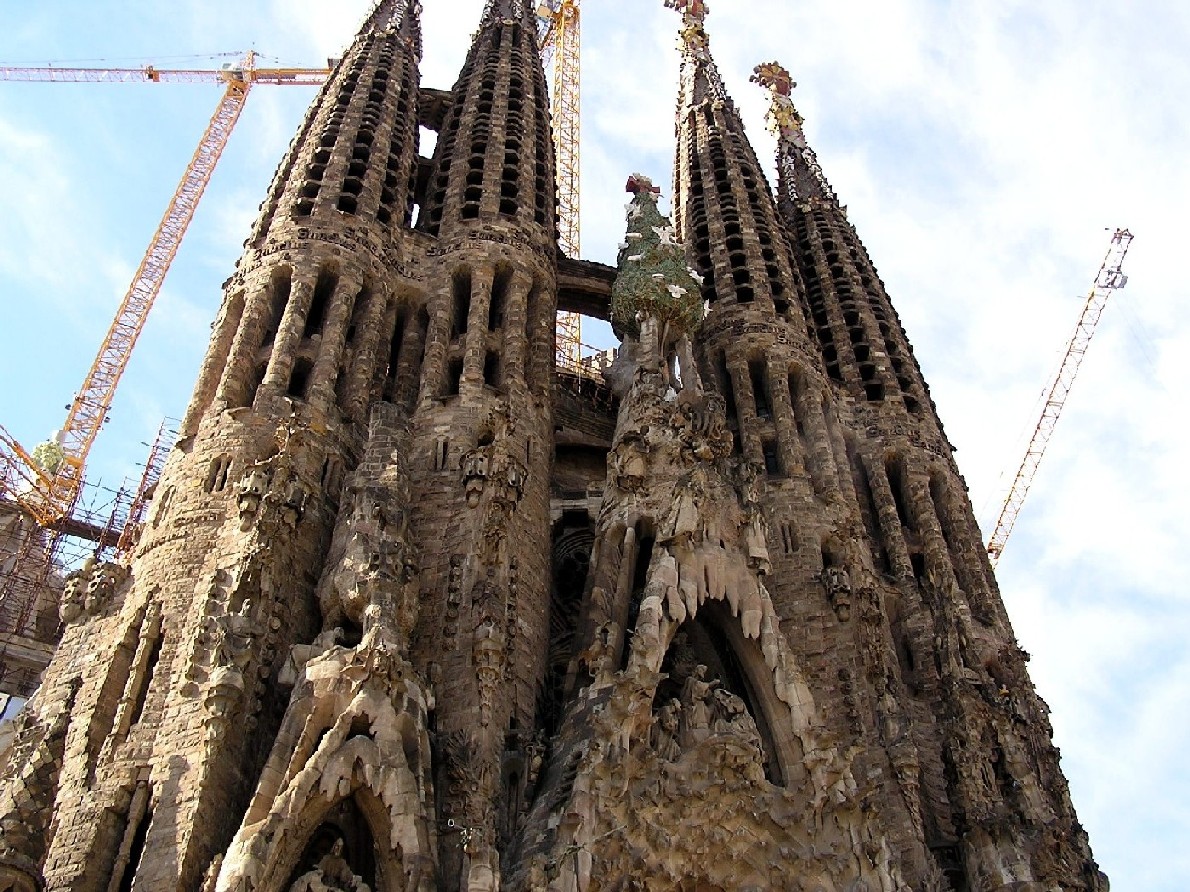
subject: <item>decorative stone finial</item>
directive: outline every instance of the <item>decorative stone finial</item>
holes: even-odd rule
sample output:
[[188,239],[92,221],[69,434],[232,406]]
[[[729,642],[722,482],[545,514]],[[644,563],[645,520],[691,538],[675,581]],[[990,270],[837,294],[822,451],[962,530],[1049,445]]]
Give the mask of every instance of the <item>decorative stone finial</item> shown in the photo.
[[709,39],[705,29],[705,21],[710,9],[704,0],[664,0],[665,6],[681,13],[683,17],[683,25],[680,35],[682,49],[698,59],[707,60],[709,56]]
[[787,69],[775,61],[756,66],[750,80],[771,92],[771,105],[767,117],[771,131],[781,140],[799,146],[804,146],[803,124],[804,120],[794,105],[791,96],[793,88],[797,86]]
[[704,23],[709,11],[709,7],[706,0],[665,0],[665,6],[682,13],[686,25]]

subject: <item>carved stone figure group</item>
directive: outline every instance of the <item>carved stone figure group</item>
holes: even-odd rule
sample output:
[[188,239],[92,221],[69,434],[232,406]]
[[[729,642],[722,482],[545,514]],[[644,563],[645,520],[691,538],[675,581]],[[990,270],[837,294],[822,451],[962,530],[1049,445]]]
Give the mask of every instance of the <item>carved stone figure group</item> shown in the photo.
[[715,734],[734,734],[747,738],[760,750],[759,732],[755,722],[742,698],[725,688],[718,679],[707,679],[707,665],[697,664],[683,680],[679,698],[671,698],[657,710],[650,736],[650,743],[659,758],[665,761],[676,761],[683,751],[696,746]]

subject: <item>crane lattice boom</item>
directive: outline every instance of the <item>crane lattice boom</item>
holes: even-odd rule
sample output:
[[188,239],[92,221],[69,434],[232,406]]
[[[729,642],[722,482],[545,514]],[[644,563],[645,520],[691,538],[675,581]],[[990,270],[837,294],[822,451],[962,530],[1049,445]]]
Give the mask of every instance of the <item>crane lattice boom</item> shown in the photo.
[[[58,441],[65,455],[53,474],[45,472],[7,431],[0,427],[0,492],[14,499],[42,525],[50,525],[68,514],[81,486],[85,459],[111,405],[117,385],[186,230],[254,83],[312,87],[322,84],[331,72],[324,68],[257,68],[255,53],[248,53],[242,63],[217,70],[140,68],[0,67],[0,80],[36,82],[149,83],[225,83],[226,90],[166,212],[80,390],[71,405]],[[542,57],[553,60],[554,88],[554,131],[558,170],[560,243],[565,254],[578,257],[579,249],[579,17],[578,0],[552,0],[541,7],[543,26]],[[558,359],[563,368],[580,368],[580,316],[563,312],[558,319]]]
[[2,491],[45,527],[68,515],[82,485],[85,460],[111,406],[117,386],[186,231],[254,83],[307,85],[319,83],[329,73],[324,69],[255,69],[255,53],[248,53],[242,64],[216,71],[140,69],[0,68],[0,80],[94,82],[224,82],[226,89],[175,192],[78,393],[72,401],[58,441],[63,457],[51,474],[40,468],[11,435],[0,427],[0,464]]
[[994,566],[1001,555],[1018,516],[1106,304],[1112,293],[1125,286],[1127,278],[1122,271],[1122,265],[1133,237],[1127,229],[1117,229],[1113,235],[1110,247],[1080,314],[1059,370],[1047,389],[1043,409],[987,546],[988,555]]
[[329,69],[301,68],[256,68],[251,63],[218,69],[159,69],[151,65],[140,68],[77,68],[50,66],[42,67],[0,67],[0,80],[30,82],[151,83],[215,83],[236,80],[277,85],[320,86],[329,74]]

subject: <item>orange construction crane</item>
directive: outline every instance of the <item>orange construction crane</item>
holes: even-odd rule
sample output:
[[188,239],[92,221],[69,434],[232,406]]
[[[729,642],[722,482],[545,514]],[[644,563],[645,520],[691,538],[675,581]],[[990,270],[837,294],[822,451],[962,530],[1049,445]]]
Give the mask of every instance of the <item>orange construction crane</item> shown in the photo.
[[1024,502],[1106,304],[1112,293],[1124,287],[1128,279],[1121,270],[1133,236],[1127,229],[1117,229],[1093,286],[1084,304],[1058,371],[1046,390],[1043,409],[987,546],[987,552],[994,567],[1000,557]]
[[[580,15],[578,0],[550,0],[538,7],[541,53],[547,68],[552,61],[553,71],[552,107],[559,209],[558,221],[561,249],[568,256],[577,259],[580,255]],[[581,316],[574,313],[558,313],[557,325],[556,358],[558,366],[572,372],[581,370]]]
[[256,53],[248,52],[240,64],[224,66],[221,70],[164,70],[149,66],[137,69],[33,68],[0,67],[0,80],[70,82],[222,83],[226,89],[173,197],[77,395],[72,400],[64,426],[57,435],[51,462],[40,462],[31,457],[9,433],[0,426],[0,494],[13,500],[42,526],[50,526],[69,514],[82,484],[84,462],[110,408],[117,385],[194,213],[242,110],[251,87],[257,83],[304,86],[321,84],[330,72],[326,69],[256,68]]

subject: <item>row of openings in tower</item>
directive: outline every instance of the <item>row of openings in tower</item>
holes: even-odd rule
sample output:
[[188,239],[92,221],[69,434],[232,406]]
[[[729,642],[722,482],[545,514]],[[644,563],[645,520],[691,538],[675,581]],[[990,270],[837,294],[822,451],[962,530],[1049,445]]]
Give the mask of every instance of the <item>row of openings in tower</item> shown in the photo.
[[[888,359],[906,409],[916,415],[921,407],[885,309],[874,287],[873,275],[855,245],[847,245],[847,255],[841,257],[826,214],[820,211],[813,214],[816,233],[821,234],[816,254],[808,222],[804,218],[798,222],[799,245],[805,256],[812,258],[805,266],[805,277],[810,313],[809,327],[811,335],[819,341],[828,375],[835,381],[846,382],[829,308],[822,266],[837,300],[837,309],[850,351],[859,385],[869,402],[880,402],[886,398],[886,382],[882,378],[872,344],[875,339]],[[871,323],[863,318],[863,309],[855,292],[857,283],[866,300],[866,308],[876,325],[876,331],[871,331]]]
[[[240,404],[250,407],[272,364],[288,359],[276,354],[274,349],[288,310],[292,307],[293,314],[288,323],[301,333],[291,347],[292,364],[286,379],[284,395],[297,400],[306,400],[310,394],[317,360],[325,354],[338,351],[338,338],[342,336],[342,349],[334,368],[334,390],[338,406],[343,410],[350,399],[350,368],[363,361],[357,352],[365,322],[373,308],[373,301],[384,299],[375,294],[367,282],[357,290],[341,287],[339,273],[329,265],[319,270],[310,293],[309,302],[304,308],[293,304],[293,270],[289,267],[280,268],[268,285],[266,319],[252,380]],[[336,319],[336,331],[328,333],[326,328],[329,318]]]
[[[389,73],[393,60],[394,46],[390,39],[371,60],[374,70],[358,122],[336,204],[339,211],[353,216],[358,213],[360,200],[371,162],[376,134],[381,125],[388,95]],[[335,154],[341,131],[347,120],[363,74],[368,65],[370,54],[362,51],[345,76],[332,111],[319,134],[318,144],[306,174],[295,209],[296,216],[309,216],[321,192],[324,178]],[[394,126],[390,143],[386,185],[395,175],[399,186],[400,179],[396,172],[405,142],[409,139],[409,126]],[[409,75],[407,70],[400,103],[405,111],[398,110],[397,122],[405,121],[408,113]],[[391,203],[397,199],[393,192],[391,202],[378,217],[383,222],[391,221]]]
[[[772,368],[763,358],[755,356],[741,363],[730,363],[724,350],[717,354],[715,377],[725,402],[728,428],[732,431],[735,452],[742,452],[742,431],[756,422],[766,472],[770,477],[791,476],[799,464],[792,456],[800,454],[812,476],[824,472],[815,466],[815,436],[824,436],[825,420],[830,415],[824,399],[818,400],[808,385],[804,370],[796,362],[785,369]],[[783,426],[774,423],[778,405],[789,407],[798,444],[782,442]],[[745,388],[751,398],[747,412],[737,399],[737,390]]]
[[[928,554],[945,554],[958,586],[981,606],[987,603],[989,588],[981,558],[981,538],[961,506],[952,486],[938,468],[931,469],[925,489],[911,488],[905,457],[892,451],[874,462],[867,462],[858,455],[853,439],[847,439],[847,450],[851,481],[877,565],[884,572],[893,576],[897,571],[892,555],[899,553],[918,584],[926,584],[931,570]],[[881,511],[881,501],[891,500],[890,510]],[[881,518],[896,519],[895,529]],[[929,541],[937,537],[942,541]]]
[[[452,162],[461,124],[465,118],[469,120],[468,152],[463,173],[461,219],[474,220],[480,217],[484,196],[494,179],[499,184],[498,211],[504,217],[515,217],[520,210],[523,139],[525,124],[526,85],[520,72],[527,67],[524,63],[526,49],[522,46],[520,26],[502,33],[514,35],[508,64],[513,73],[506,79],[507,92],[503,97],[504,144],[492,145],[492,119],[498,103],[497,90],[502,63],[497,39],[489,49],[490,54],[484,65],[473,109],[465,95],[459,96],[439,139],[437,165],[432,189],[427,201],[424,228],[430,235],[437,235],[451,181]],[[539,225],[546,225],[552,196],[549,187],[548,123],[542,102],[534,102],[535,143],[534,170],[535,199],[534,218]],[[497,178],[488,172],[500,157]],[[459,80],[469,81],[470,62]]]
[[[748,205],[747,227],[745,228],[723,144],[719,136],[711,136],[709,151],[718,217],[722,224],[734,298],[737,303],[751,303],[756,299],[753,270],[762,266],[775,310],[783,316],[789,312],[788,289],[778,255],[780,244],[774,237],[774,225],[762,199],[756,173],[749,164],[740,164],[737,171]],[[704,276],[703,298],[713,303],[718,297],[714,281],[707,195],[697,145],[692,145],[689,150],[691,170],[690,214],[694,232],[694,251],[700,274]],[[745,243],[745,232],[754,235],[756,244],[750,252]]]
[[[473,325],[473,300],[477,295],[472,270],[462,266],[452,275],[450,347],[442,396],[449,397],[459,396],[464,370],[464,358],[468,341],[479,344],[484,357],[482,379],[485,386],[499,389],[504,385],[501,355],[501,348],[506,339],[498,335],[503,331],[513,273],[512,268],[504,263],[496,267],[490,290],[478,292],[477,311],[484,315],[483,301],[486,297],[486,321],[473,336],[468,337]],[[533,307],[537,302],[535,286],[529,297],[529,306]]]
[[[454,101],[438,140],[436,153],[438,158],[432,189],[427,197],[425,210],[418,223],[429,235],[438,236],[449,183],[450,168],[467,99],[465,91],[456,90]],[[460,73],[458,83],[470,83],[480,54],[474,48],[466,60]]]

